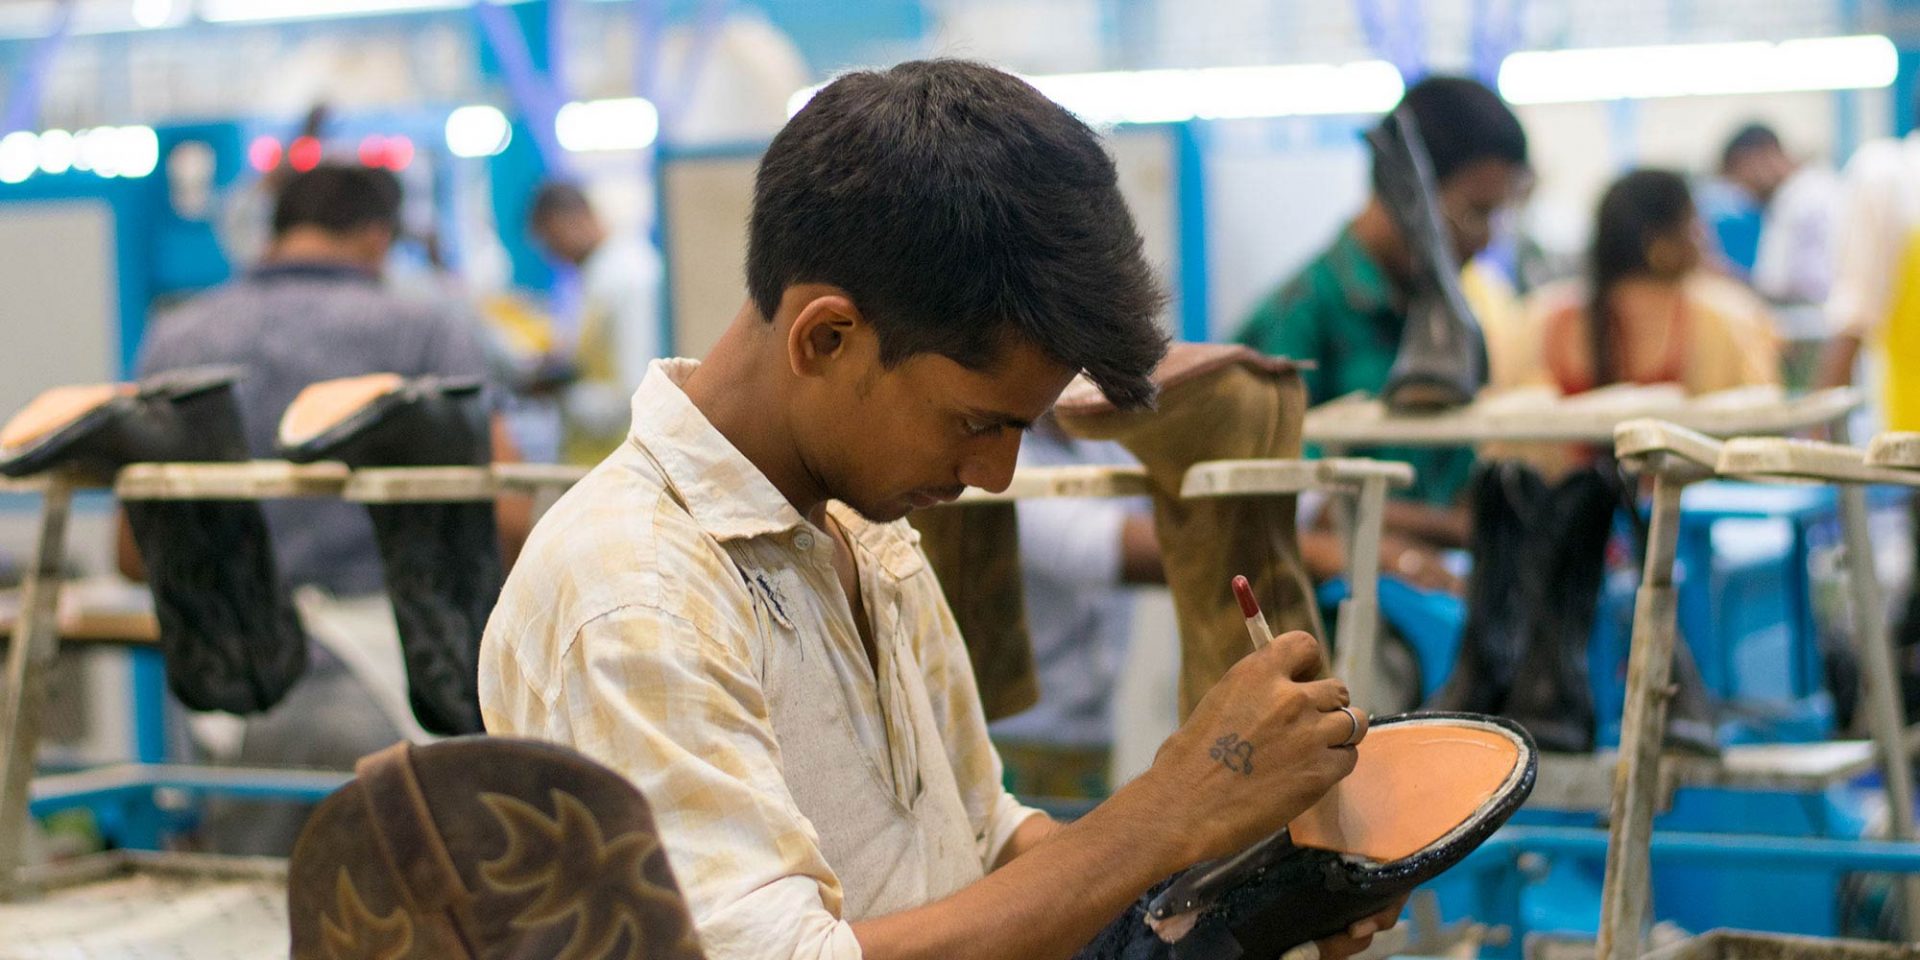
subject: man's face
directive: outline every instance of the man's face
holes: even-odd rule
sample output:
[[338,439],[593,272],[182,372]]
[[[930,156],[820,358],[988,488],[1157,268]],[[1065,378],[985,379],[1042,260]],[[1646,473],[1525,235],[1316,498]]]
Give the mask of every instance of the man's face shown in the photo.
[[584,263],[604,237],[596,218],[588,212],[553,214],[533,224],[533,235],[549,253],[560,260],[577,265]]
[[1515,197],[1524,173],[1522,167],[1504,160],[1485,157],[1459,168],[1439,184],[1439,205],[1448,225],[1457,258],[1463,265],[1486,249],[1492,239],[1496,215]]
[[938,354],[915,354],[891,369],[882,367],[871,328],[862,327],[848,339],[846,362],[856,365],[799,401],[812,409],[798,411],[818,432],[804,455],[831,495],[874,521],[887,522],[959,496],[968,487],[1000,491],[1010,482],[1023,431],[1051,407],[1075,373],[1025,343],[1010,344],[990,370],[974,371]]
[[1738,185],[1764,206],[1768,202],[1793,171],[1794,165],[1783,149],[1775,147],[1756,147],[1738,153],[1725,173],[1726,178]]

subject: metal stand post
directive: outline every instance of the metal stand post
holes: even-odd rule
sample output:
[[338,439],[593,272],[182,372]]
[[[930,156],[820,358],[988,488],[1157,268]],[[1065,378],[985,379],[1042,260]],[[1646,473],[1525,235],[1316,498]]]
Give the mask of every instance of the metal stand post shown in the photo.
[[21,590],[22,607],[9,644],[5,689],[0,691],[0,805],[0,900],[10,897],[24,862],[29,816],[29,788],[35,769],[45,703],[47,673],[59,644],[58,609],[65,555],[65,537],[74,484],[68,477],[50,476],[44,489],[40,530],[32,560],[27,568]]
[[1654,481],[1651,529],[1633,620],[1619,759],[1616,767],[1597,952],[1598,960],[1627,960],[1641,956],[1650,905],[1650,846],[1670,688],[1669,679],[1677,632],[1674,580],[1681,496],[1690,474],[1700,473],[1664,453],[1648,458]]

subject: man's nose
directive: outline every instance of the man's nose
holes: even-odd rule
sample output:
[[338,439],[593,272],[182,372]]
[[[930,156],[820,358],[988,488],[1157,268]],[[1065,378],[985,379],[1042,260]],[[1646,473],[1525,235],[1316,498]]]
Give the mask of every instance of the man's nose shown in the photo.
[[1017,461],[1021,432],[1009,429],[1002,435],[985,440],[962,461],[958,478],[964,485],[996,493],[1002,492],[1010,485]]

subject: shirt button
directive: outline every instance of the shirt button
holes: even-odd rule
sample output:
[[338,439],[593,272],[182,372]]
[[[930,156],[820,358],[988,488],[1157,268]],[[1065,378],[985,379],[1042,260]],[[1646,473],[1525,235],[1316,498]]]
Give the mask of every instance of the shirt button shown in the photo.
[[797,549],[803,551],[812,551],[814,544],[814,538],[812,534],[804,531],[797,534],[794,539],[794,544]]

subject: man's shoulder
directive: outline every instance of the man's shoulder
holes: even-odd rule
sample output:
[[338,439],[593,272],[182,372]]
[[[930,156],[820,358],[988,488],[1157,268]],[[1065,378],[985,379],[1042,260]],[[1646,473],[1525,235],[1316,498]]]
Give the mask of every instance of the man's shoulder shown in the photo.
[[586,624],[625,608],[648,608],[711,633],[722,629],[699,612],[714,613],[714,604],[694,602],[694,594],[710,595],[730,574],[726,554],[670,494],[660,471],[634,448],[632,440],[600,464],[555,503],[534,527],[503,588],[500,609],[545,622],[544,630],[570,634]]

